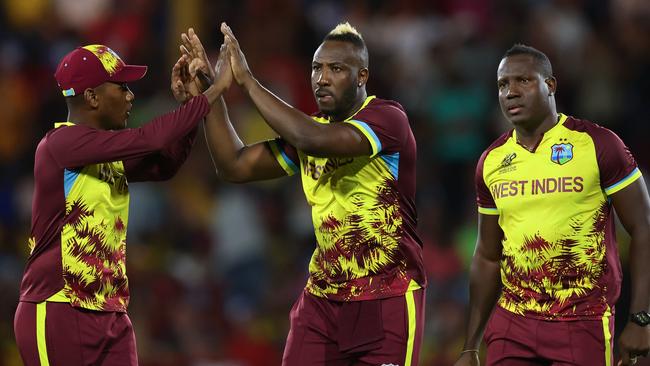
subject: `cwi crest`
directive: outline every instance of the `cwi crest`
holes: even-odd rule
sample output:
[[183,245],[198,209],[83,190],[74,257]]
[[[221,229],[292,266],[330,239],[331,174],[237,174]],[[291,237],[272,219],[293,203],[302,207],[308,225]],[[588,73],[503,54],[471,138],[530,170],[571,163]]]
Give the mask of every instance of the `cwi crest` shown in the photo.
[[558,144],[554,144],[551,148],[551,161],[557,164],[562,165],[572,160],[573,156],[573,145],[570,143],[562,143]]

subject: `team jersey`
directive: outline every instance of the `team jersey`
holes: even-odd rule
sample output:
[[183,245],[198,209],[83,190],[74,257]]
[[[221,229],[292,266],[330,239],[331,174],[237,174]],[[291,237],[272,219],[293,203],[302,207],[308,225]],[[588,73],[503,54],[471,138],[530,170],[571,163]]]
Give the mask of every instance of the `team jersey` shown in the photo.
[[29,241],[30,253],[21,285],[20,301],[39,302],[49,300],[70,302],[73,306],[92,310],[125,312],[129,301],[129,291],[125,263],[129,197],[128,182],[167,179],[173,176],[188,155],[195,138],[198,123],[208,112],[210,107],[204,95],[194,98],[178,109],[157,118],[140,128],[115,131],[97,129],[68,122],[56,123],[55,128],[47,132],[37,147],[35,155],[31,235]]
[[499,138],[485,151],[479,161],[476,173],[478,212],[488,215],[499,215],[498,222],[503,232],[501,268],[502,292],[498,304],[505,309],[518,314],[550,320],[598,319],[613,312],[613,307],[619,295],[622,276],[616,241],[613,208],[609,197],[642,177],[634,158],[619,137],[609,130],[587,121],[561,115],[558,123],[543,135],[542,139],[532,152],[517,143],[516,133],[513,129]]
[[[305,196],[312,209],[312,217],[317,244],[309,265],[309,277],[306,288],[313,295],[339,301],[351,301],[383,298],[402,295],[410,289],[425,287],[426,281],[422,258],[422,244],[416,232],[415,186],[416,156],[416,143],[403,108],[398,102],[379,99],[372,96],[367,98],[359,111],[341,123],[347,123],[357,128],[368,140],[372,148],[372,155],[342,158],[310,156],[290,145],[280,138],[268,142],[277,160],[289,176],[300,172]],[[313,119],[320,123],[331,123],[324,115],[313,115]]]

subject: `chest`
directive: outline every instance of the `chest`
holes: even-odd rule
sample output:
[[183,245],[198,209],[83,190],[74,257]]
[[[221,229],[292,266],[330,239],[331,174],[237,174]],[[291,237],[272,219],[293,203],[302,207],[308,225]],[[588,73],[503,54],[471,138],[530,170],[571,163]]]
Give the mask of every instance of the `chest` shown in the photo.
[[533,153],[515,144],[508,144],[498,149],[487,159],[484,168],[484,176],[485,182],[497,206],[501,210],[532,208],[538,203],[563,205],[569,203],[579,203],[587,200],[591,197],[602,196],[602,189],[600,183],[600,174],[594,147],[590,141],[581,140],[573,141],[560,140],[541,144]]

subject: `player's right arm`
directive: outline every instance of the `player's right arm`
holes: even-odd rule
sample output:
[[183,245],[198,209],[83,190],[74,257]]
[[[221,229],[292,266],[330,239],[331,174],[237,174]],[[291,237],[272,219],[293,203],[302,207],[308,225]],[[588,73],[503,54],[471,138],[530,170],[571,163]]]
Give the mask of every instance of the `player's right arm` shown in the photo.
[[502,253],[502,243],[503,233],[498,223],[499,216],[479,213],[478,222],[478,235],[476,247],[470,270],[470,298],[466,331],[466,337],[462,353],[455,365],[479,365],[478,351],[486,324],[492,312],[501,290],[500,267],[500,261]]

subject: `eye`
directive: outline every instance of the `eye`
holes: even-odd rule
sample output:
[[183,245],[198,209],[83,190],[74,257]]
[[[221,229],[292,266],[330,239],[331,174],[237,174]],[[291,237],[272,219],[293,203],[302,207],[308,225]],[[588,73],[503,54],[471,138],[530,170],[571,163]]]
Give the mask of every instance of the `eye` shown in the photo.
[[338,72],[342,71],[342,68],[339,66],[333,66],[332,69],[334,72]]
[[320,65],[312,65],[312,71],[318,71],[322,68],[321,67]]

